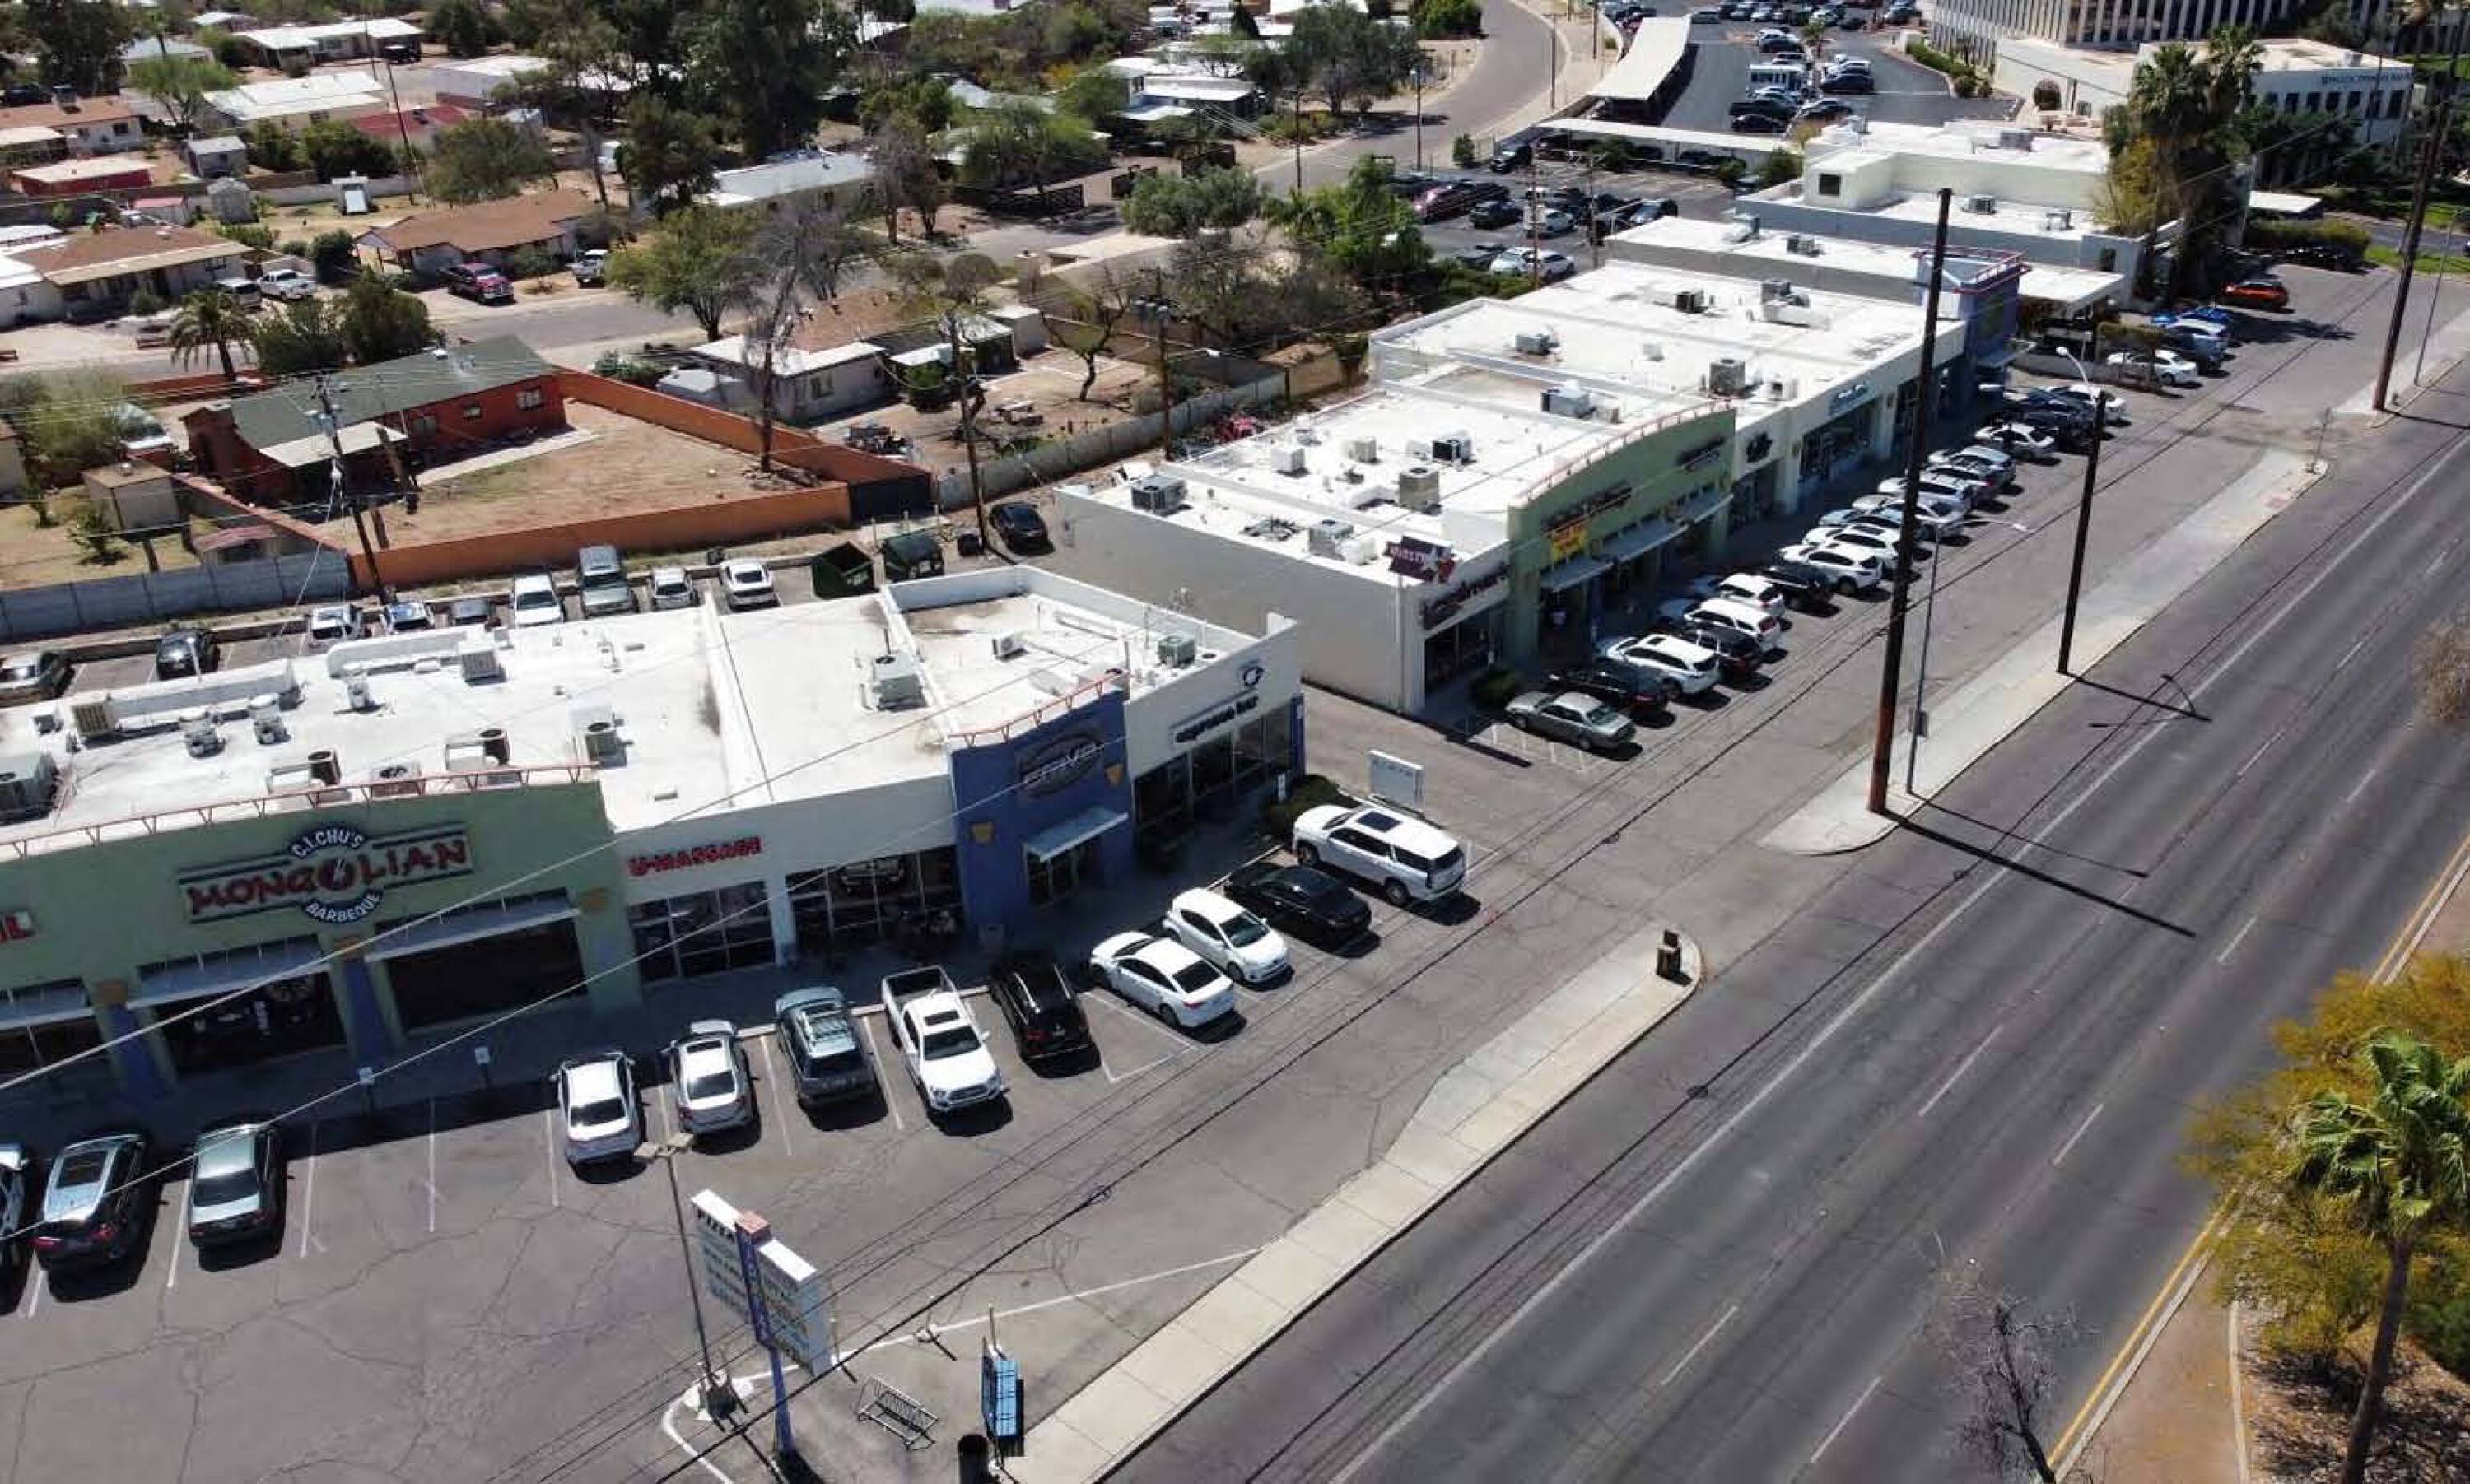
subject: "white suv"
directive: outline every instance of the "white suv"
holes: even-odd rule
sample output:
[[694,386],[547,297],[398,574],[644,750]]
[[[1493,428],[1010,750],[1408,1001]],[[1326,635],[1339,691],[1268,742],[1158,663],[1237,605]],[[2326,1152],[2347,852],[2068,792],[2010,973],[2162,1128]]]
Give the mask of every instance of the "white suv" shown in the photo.
[[611,1050],[562,1063],[554,1077],[566,1158],[578,1166],[602,1160],[632,1156],[643,1138],[631,1060],[622,1052]]
[[509,610],[512,626],[529,627],[559,623],[566,618],[562,599],[552,579],[543,574],[527,574],[515,577],[509,595]]
[[1297,861],[1308,866],[1324,863],[1374,883],[1392,905],[1445,899],[1456,891],[1465,876],[1465,852],[1455,840],[1426,823],[1372,806],[1346,806],[1331,804],[1307,809],[1294,821],[1293,846]]
[[1613,638],[1604,642],[1598,650],[1599,658],[1670,681],[1683,694],[1699,694],[1715,684],[1718,671],[1717,656],[1713,650],[1674,636],[1649,635],[1641,637]]

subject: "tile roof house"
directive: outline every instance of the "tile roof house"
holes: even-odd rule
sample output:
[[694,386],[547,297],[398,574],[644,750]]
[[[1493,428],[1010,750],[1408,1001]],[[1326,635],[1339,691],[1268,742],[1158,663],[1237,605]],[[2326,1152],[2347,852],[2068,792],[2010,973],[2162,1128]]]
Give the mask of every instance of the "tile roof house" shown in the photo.
[[134,149],[142,140],[137,111],[119,96],[105,96],[0,107],[0,154],[15,160],[37,161],[84,156]]
[[392,148],[407,142],[424,151],[434,151],[438,131],[455,127],[474,116],[470,111],[448,103],[364,115],[350,120],[356,129]]
[[[557,370],[514,336],[498,336],[353,369],[335,378],[333,387],[347,481],[361,491],[395,487],[397,464],[407,471],[477,453],[506,437],[558,430],[566,425]],[[327,499],[336,441],[313,413],[314,404],[291,389],[279,388],[238,399],[209,403],[183,417],[190,449],[201,471],[239,497],[260,504],[291,505]]]
[[390,225],[369,229],[359,237],[360,245],[418,275],[432,275],[458,262],[480,261],[503,270],[516,252],[536,247],[563,261],[575,256],[574,223],[598,208],[592,197],[579,191],[560,189],[406,216]]

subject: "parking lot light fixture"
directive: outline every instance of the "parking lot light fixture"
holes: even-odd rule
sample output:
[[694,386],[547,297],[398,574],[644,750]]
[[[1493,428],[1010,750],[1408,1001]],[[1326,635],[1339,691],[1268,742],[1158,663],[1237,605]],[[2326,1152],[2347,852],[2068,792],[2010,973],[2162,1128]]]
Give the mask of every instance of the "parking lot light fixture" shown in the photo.
[[676,1157],[692,1147],[692,1136],[681,1130],[638,1148],[638,1158],[658,1163],[664,1169],[672,1200],[672,1208],[691,1306],[701,1365],[696,1388],[708,1416],[717,1421],[734,1410],[735,1398],[729,1377],[714,1371],[693,1257],[685,1222],[682,1197],[675,1172]]

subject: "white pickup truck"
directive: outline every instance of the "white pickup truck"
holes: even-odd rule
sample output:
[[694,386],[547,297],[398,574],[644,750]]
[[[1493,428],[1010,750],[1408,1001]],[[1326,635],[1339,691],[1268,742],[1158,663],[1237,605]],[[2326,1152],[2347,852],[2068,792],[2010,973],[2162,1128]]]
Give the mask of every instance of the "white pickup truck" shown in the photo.
[[317,281],[298,269],[277,267],[265,271],[258,280],[259,290],[265,297],[282,300],[304,300],[315,297]]
[[915,1085],[931,1112],[944,1113],[1005,1097],[1006,1083],[967,1006],[942,967],[923,967],[888,975],[881,981],[881,1001],[892,1034]]

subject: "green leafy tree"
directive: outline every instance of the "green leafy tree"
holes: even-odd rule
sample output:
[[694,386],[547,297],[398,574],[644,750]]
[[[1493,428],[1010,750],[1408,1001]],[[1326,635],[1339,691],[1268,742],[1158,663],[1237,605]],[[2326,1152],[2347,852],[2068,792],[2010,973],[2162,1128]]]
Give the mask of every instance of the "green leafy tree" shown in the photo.
[[236,35],[224,30],[209,28],[197,31],[192,38],[197,44],[206,47],[217,63],[237,73],[253,63],[253,50]]
[[328,282],[339,281],[351,271],[357,262],[353,240],[349,231],[341,228],[333,228],[318,232],[312,240],[307,256],[320,278]]
[[1389,172],[1380,161],[1359,158],[1344,182],[1301,193],[1269,203],[1269,219],[1295,241],[1318,249],[1312,255],[1362,287],[1387,287],[1429,263],[1430,252],[1422,239],[1411,206],[1389,190]]
[[553,179],[553,165],[538,132],[497,118],[485,117],[469,120],[440,132],[423,181],[431,196],[452,204],[461,204],[520,195],[526,185]]
[[128,66],[124,85],[152,98],[164,107],[176,133],[190,134],[206,94],[237,85],[239,78],[231,69],[211,58],[183,56],[145,56]]
[[2329,1089],[2304,1104],[2295,1119],[2290,1181],[2330,1199],[2385,1249],[2387,1269],[2373,1344],[2345,1449],[2342,1484],[2363,1482],[2408,1300],[2412,1258],[2428,1230],[2459,1229],[2470,1215],[2470,1057],[2449,1061],[2429,1043],[2404,1032],[2384,1032],[2369,1042],[2365,1054],[2374,1070],[2374,1093],[2364,1101]]
[[39,493],[60,485],[74,483],[82,471],[119,459],[125,446],[118,416],[127,395],[123,383],[104,372],[87,371],[14,378],[0,383],[0,410],[18,432],[35,492],[38,525],[54,523]]
[[1411,32],[1372,19],[1367,13],[1339,5],[1316,5],[1298,12],[1293,32],[1281,49],[1294,70],[1336,114],[1351,105],[1365,112],[1374,101],[1397,92],[1409,82],[1421,55]]
[[648,203],[656,214],[664,216],[687,205],[711,188],[720,157],[712,120],[674,105],[657,95],[645,94],[630,99],[625,114],[626,141],[618,147],[618,169],[638,203]]
[[395,166],[394,152],[385,142],[361,131],[347,122],[329,120],[311,124],[299,132],[299,145],[307,167],[324,181],[350,174],[381,176],[390,174]]
[[269,171],[291,172],[304,168],[305,154],[298,137],[269,121],[262,120],[248,127],[243,137],[250,162]]
[[231,294],[216,287],[192,290],[182,301],[170,328],[170,341],[175,363],[183,367],[211,350],[218,357],[225,383],[235,382],[237,373],[231,346],[249,343],[253,321]]
[[121,66],[120,54],[133,35],[127,11],[114,0],[23,0],[24,32],[32,42],[41,77],[49,82],[69,84],[88,96],[107,95],[117,87]]
[[494,29],[485,12],[476,0],[440,0],[429,11],[425,30],[446,49],[449,56],[459,59],[483,56],[490,44]]
[[791,345],[811,299],[832,300],[854,254],[864,246],[864,239],[837,211],[812,197],[804,197],[767,215],[756,231],[749,254],[755,266],[735,296],[746,312],[745,340],[754,382],[760,469],[770,470],[777,406],[777,355]]
[[1187,176],[1151,175],[1142,178],[1120,207],[1123,222],[1131,231],[1151,236],[1189,238],[1210,229],[1231,229],[1254,219],[1261,212],[1266,195],[1257,177],[1248,170],[1223,166]]
[[823,116],[823,98],[855,42],[848,13],[827,0],[707,0],[688,25],[686,58],[690,85],[707,111],[726,122],[730,133],[749,154],[760,156],[811,140]]
[[1465,133],[1458,133],[1453,139],[1451,149],[1453,165],[1459,169],[1473,169],[1478,163],[1477,151],[1472,137]]
[[119,545],[119,533],[108,514],[99,505],[89,502],[79,507],[69,522],[72,539],[86,548],[86,562],[95,565],[107,565],[119,559],[122,554]]
[[250,336],[261,370],[268,376],[280,379],[341,368],[350,358],[350,347],[342,329],[342,303],[330,297],[290,301],[257,320]]
[[1478,36],[1482,33],[1482,0],[1417,0],[1410,8],[1410,14],[1416,35],[1425,39]]
[[1102,66],[1091,66],[1075,73],[1055,94],[1058,105],[1063,111],[1085,122],[1096,124],[1123,111],[1129,102],[1129,89],[1124,78]]
[[1770,151],[1762,159],[1759,168],[1758,182],[1760,188],[1770,187],[1802,178],[1804,162],[1802,154],[1797,151],[1779,149]]
[[667,313],[684,310],[693,317],[708,340],[720,338],[723,317],[740,301],[759,268],[751,252],[756,222],[748,215],[703,206],[689,206],[674,212],[639,242],[613,254],[608,269],[609,283],[631,297]]
[[868,90],[861,99],[858,115],[861,126],[872,133],[896,117],[903,117],[930,135],[950,127],[953,106],[945,80],[930,75],[911,75],[889,81]]
[[1049,184],[1099,169],[1106,163],[1107,151],[1081,121],[1064,115],[1050,114],[1026,102],[1010,103],[982,114],[972,127],[960,170],[964,179],[972,184],[994,187],[1035,186],[1043,208]]
[[[2175,298],[2231,214],[2226,208],[2231,170],[2246,150],[2237,126],[2252,96],[2253,74],[2262,60],[2260,48],[2247,27],[2221,27],[2202,53],[2179,42],[2165,43],[2135,68],[2127,102],[2104,118],[2113,164],[2109,206],[2120,214],[2150,218],[2146,262],[2152,261],[2151,237],[2167,219],[2179,221],[2179,239],[2172,257],[2168,293]],[[2131,183],[2149,186],[2156,200],[2145,211],[2131,211],[2120,196],[2119,164],[2140,141],[2150,148],[2131,175]]]
[[412,355],[438,343],[441,338],[431,323],[427,305],[415,295],[395,289],[380,276],[369,274],[357,278],[341,300],[338,329],[344,346],[354,362],[366,365]]
[[532,46],[548,65],[526,72],[500,92],[513,102],[538,109],[547,118],[577,134],[599,205],[607,209],[609,198],[601,162],[600,96],[594,81],[618,67],[621,43],[617,29],[587,0],[535,0],[533,16],[543,27]]
[[1237,35],[1257,40],[1261,37],[1258,20],[1247,7],[1239,3],[1234,9],[1230,22],[1231,32]]

